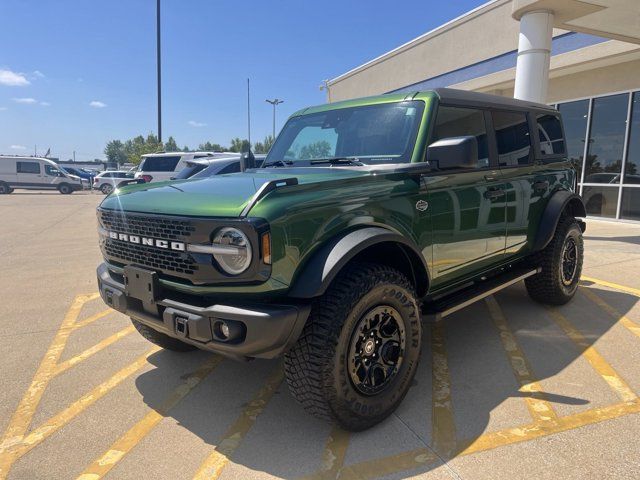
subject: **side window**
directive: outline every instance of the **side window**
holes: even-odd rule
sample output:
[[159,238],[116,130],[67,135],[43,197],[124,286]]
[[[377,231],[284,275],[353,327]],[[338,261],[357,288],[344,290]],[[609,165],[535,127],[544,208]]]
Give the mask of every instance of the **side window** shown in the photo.
[[546,155],[565,154],[565,145],[560,118],[558,116],[551,114],[537,114],[536,119],[541,152],[544,157]]
[[45,165],[45,171],[46,175],[51,176],[62,176],[60,170],[50,165]]
[[18,161],[17,164],[17,173],[41,174],[40,166],[39,162],[22,162]]
[[235,173],[240,172],[240,162],[234,162],[222,168],[218,174],[222,174]]
[[493,125],[495,130],[498,153],[498,161],[500,166],[511,166],[526,165],[530,163],[531,159],[531,142],[529,129],[526,114],[517,112],[508,112],[494,111],[492,114]]
[[487,142],[487,132],[484,118],[484,114],[482,110],[443,106],[440,106],[438,110],[432,138],[432,142],[451,137],[468,136],[475,136],[478,144],[478,155],[477,164],[478,168],[485,168],[489,166],[489,158]]
[[147,172],[170,172],[175,171],[177,165],[180,160],[181,156],[160,156],[156,157],[147,157],[141,167],[141,170]]

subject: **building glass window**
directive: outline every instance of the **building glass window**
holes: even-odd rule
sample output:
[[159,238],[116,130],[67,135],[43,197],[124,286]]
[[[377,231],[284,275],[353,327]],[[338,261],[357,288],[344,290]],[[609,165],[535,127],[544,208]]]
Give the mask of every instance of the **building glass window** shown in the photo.
[[558,108],[562,115],[565,132],[567,147],[567,155],[576,167],[579,180],[581,174],[584,155],[584,151],[588,116],[589,100],[581,100],[577,101],[564,103],[559,105]]
[[597,98],[593,101],[591,126],[589,138],[589,143],[585,169],[584,183],[619,183],[623,155],[628,103],[628,94],[622,94]]
[[583,189],[582,197],[586,207],[587,215],[615,218],[617,207],[619,191],[619,187],[615,186],[608,187],[606,186],[584,186]]
[[622,219],[640,221],[640,188],[623,188],[621,204],[621,210],[620,214]]
[[[640,92],[635,92],[633,95],[631,117],[631,125],[629,135],[628,153],[626,161],[624,183],[635,184],[640,184]],[[623,201],[625,196],[623,195]]]

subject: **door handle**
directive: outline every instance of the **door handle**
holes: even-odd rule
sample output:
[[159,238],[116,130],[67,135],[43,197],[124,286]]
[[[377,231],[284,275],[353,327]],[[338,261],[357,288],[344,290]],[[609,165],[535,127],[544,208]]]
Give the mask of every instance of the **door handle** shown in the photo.
[[505,191],[501,188],[489,188],[484,192],[483,196],[487,199],[493,200],[505,196]]

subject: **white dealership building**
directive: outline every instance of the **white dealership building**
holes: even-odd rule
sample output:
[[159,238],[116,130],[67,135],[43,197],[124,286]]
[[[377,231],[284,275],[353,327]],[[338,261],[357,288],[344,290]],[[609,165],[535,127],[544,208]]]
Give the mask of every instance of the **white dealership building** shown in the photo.
[[409,92],[439,87],[449,87],[515,97],[556,105],[563,115],[569,154],[580,166],[580,190],[591,216],[630,221],[640,221],[640,0],[493,0],[465,14],[327,82],[328,100],[332,102],[364,96],[396,92]]

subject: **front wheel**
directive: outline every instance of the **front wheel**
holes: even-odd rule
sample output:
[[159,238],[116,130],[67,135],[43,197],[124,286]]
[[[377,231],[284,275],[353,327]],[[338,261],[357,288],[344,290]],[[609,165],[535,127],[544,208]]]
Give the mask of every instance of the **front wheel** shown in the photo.
[[564,217],[559,220],[553,239],[546,248],[534,256],[534,263],[542,269],[541,273],[525,279],[525,284],[530,297],[539,303],[555,305],[563,305],[570,301],[576,293],[582,270],[584,249],[582,231],[577,221],[571,217]]
[[65,184],[61,184],[58,188],[59,192],[62,194],[71,194],[73,190],[72,189],[69,185]]
[[357,431],[366,429],[380,422],[394,411],[408,392],[417,369],[421,346],[421,328],[419,311],[413,287],[403,274],[386,266],[370,264],[352,264],[339,274],[325,294],[314,303],[309,319],[297,343],[285,356],[285,370],[287,382],[294,397],[309,413],[319,418],[336,422],[345,429]]

